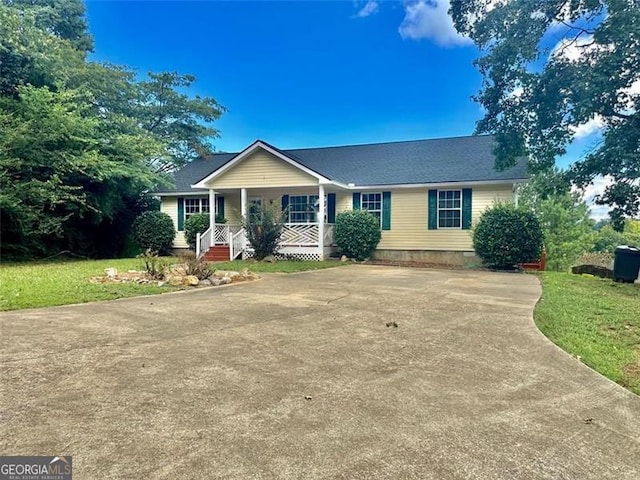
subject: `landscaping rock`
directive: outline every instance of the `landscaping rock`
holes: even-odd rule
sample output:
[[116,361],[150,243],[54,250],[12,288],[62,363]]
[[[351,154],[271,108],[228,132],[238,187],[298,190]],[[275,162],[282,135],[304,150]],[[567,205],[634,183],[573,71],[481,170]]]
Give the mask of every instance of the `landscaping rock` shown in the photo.
[[219,278],[219,285],[224,285],[232,283],[232,278],[231,278],[227,276],[222,276],[224,277]]
[[340,259],[341,262],[348,262],[349,260],[349,259],[346,255],[342,255]]
[[263,259],[263,262],[272,263],[276,263],[277,261],[277,260],[273,255],[269,255]]
[[204,279],[200,280],[198,285],[201,286],[211,286],[212,284],[212,282],[208,279]]
[[105,276],[111,279],[116,278],[118,274],[118,272],[116,268],[108,268],[106,269],[105,270]]
[[183,285],[183,277],[179,275],[170,274],[165,278],[166,282],[173,286],[179,286]]
[[183,283],[188,286],[198,286],[200,281],[196,276],[192,275],[188,275],[184,277]]
[[183,277],[187,275],[187,271],[185,266],[181,264],[178,264],[171,266],[170,271],[171,269],[171,273],[179,276],[183,276]]

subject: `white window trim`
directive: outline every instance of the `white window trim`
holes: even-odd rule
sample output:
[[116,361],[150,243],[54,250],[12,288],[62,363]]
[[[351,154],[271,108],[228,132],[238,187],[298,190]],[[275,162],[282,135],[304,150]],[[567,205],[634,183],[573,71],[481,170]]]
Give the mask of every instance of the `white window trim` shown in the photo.
[[[307,197],[307,204],[308,202],[308,198],[314,196],[319,198],[318,194],[294,193],[288,195],[289,199],[288,206],[289,207],[288,218],[289,223],[294,224],[294,223],[299,224],[316,224],[321,223],[317,221],[315,222],[292,222],[291,219],[291,204],[292,206],[291,197]],[[325,194],[325,196],[323,220],[324,223],[328,223],[328,194]],[[314,209],[316,206],[314,203]]]
[[[438,230],[462,230],[462,210],[463,194],[462,189],[438,189],[436,199],[437,217],[437,221],[436,225]],[[442,210],[459,210],[460,214],[460,227],[440,227],[440,212],[441,208],[439,207],[440,197],[440,192],[459,192],[460,196],[460,208],[442,208]]]
[[[184,198],[183,203],[184,201],[183,216],[183,221],[186,222],[190,215],[201,213],[210,213],[203,211],[203,201],[209,201],[209,197],[200,197],[196,198]],[[198,211],[194,212],[187,212],[187,201],[193,201],[198,200]],[[217,206],[217,201],[215,206],[214,204],[214,212]],[[211,205],[209,205],[209,209],[211,209]],[[217,212],[214,213],[217,214]]]
[[[375,191],[373,192],[361,192],[360,195],[360,209],[364,211],[371,212],[377,212],[379,211],[380,215],[379,216],[380,227],[382,230],[383,204],[383,192],[379,191]],[[364,208],[363,195],[369,195],[371,194],[376,195],[380,195],[380,210],[373,210],[369,210]]]

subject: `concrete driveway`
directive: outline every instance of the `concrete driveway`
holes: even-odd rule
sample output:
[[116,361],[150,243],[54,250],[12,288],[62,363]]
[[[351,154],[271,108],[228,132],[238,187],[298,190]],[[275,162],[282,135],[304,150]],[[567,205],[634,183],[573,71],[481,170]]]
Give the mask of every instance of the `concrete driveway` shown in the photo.
[[[482,479],[637,479],[640,471],[640,398],[600,376],[552,345],[533,325],[532,310],[541,290],[534,276],[480,272],[403,269],[393,267],[354,266],[307,273],[267,276],[259,282],[151,297],[1,314],[0,454],[73,454],[75,479],[209,478]],[[384,325],[394,320],[398,327]]]

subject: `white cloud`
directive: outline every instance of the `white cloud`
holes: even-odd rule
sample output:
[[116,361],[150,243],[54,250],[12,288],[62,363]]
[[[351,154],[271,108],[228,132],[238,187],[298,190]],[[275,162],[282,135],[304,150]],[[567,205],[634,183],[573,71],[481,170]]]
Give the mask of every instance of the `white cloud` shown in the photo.
[[577,126],[571,127],[571,129],[573,132],[573,136],[574,140],[577,140],[585,138],[593,134],[601,131],[605,126],[604,120],[599,114],[594,117],[587,122]]
[[579,60],[586,51],[590,48],[593,43],[593,35],[585,35],[575,39],[564,38],[555,45],[550,54],[550,58],[557,57],[561,57],[573,62]]
[[379,7],[379,3],[374,0],[368,0],[364,6],[358,10],[354,17],[360,18],[364,18],[374,14],[378,11]]
[[450,5],[450,0],[410,0],[404,2],[405,16],[399,28],[399,32],[403,39],[429,39],[442,46],[462,45],[471,44],[472,42],[469,38],[461,35],[456,31],[451,17],[448,12]]
[[590,213],[590,217],[596,220],[601,220],[607,218],[611,208],[605,205],[595,205],[595,197],[603,194],[606,187],[614,183],[614,179],[609,176],[597,176],[591,184],[586,187],[582,192],[582,197],[589,207]]

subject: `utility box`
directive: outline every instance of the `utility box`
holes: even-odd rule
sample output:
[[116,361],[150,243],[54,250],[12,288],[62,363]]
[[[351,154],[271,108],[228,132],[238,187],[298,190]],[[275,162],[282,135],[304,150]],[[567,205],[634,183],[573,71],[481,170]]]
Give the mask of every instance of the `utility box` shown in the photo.
[[629,282],[632,283],[638,278],[640,269],[640,248],[623,245],[617,247],[615,250],[613,277],[615,281]]

